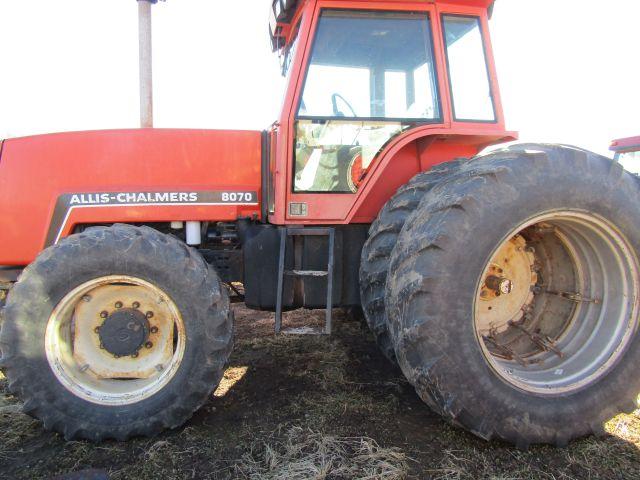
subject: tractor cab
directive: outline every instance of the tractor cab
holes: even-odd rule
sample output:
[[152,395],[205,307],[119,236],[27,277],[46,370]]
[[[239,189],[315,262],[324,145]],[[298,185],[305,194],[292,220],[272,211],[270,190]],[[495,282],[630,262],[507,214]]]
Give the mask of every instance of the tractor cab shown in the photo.
[[[275,223],[344,221],[360,216],[365,221],[372,220],[367,209],[358,209],[359,201],[370,204],[372,213],[382,205],[377,192],[367,191],[370,178],[383,171],[384,157],[393,145],[404,146],[413,133],[422,131],[421,139],[430,138],[421,150],[425,162],[439,163],[450,159],[433,155],[442,145],[443,133],[467,138],[457,152],[447,151],[447,155],[474,155],[487,145],[511,138],[504,127],[487,28],[489,0],[453,0],[446,2],[407,2],[385,1],[351,2],[336,0],[275,0],[272,5],[271,39],[274,50],[279,53],[288,87],[282,115],[271,136],[272,144],[271,181],[269,219]],[[402,164],[396,158],[393,173],[400,184],[425,167],[417,157],[413,165]],[[278,199],[286,197],[286,205],[278,205]],[[380,192],[380,199],[390,192]]]

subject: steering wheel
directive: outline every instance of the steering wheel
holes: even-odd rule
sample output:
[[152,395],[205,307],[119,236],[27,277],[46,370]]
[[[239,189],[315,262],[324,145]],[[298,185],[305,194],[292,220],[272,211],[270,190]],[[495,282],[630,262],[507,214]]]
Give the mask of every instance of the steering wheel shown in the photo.
[[351,111],[353,117],[358,117],[354,109],[350,103],[341,95],[337,93],[333,93],[331,98],[334,116],[339,117],[344,117],[345,115],[338,108],[338,99],[342,100],[342,101]]

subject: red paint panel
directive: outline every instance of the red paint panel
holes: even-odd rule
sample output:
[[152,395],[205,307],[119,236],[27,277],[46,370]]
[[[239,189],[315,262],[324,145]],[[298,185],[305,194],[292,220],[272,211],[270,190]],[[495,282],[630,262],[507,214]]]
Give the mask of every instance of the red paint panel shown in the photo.
[[620,153],[626,153],[631,152],[640,151],[640,136],[635,136],[637,137],[632,137],[615,140],[611,143],[610,150]]
[[354,222],[369,223],[375,219],[386,201],[392,196],[400,186],[405,184],[414,176],[421,171],[421,168],[415,143],[410,143],[401,148],[393,157],[393,162],[386,163],[378,174],[378,178],[386,179],[383,181],[379,180],[372,183],[366,197],[367,201],[361,203],[359,207],[352,215]]
[[[261,133],[249,131],[142,129],[64,133],[11,139],[4,142],[0,162],[0,216],[4,222],[0,233],[0,265],[22,265],[31,262],[43,247],[58,197],[64,194],[90,192],[142,192],[226,191],[240,190],[258,192],[260,199]],[[70,212],[62,234],[68,234],[76,223],[111,222],[144,222],[182,220],[233,220],[242,216],[260,215],[259,205],[153,206],[80,207]]]
[[390,145],[383,151],[363,187],[358,193],[352,209],[348,213],[345,223],[369,223],[373,221],[382,207],[391,196],[414,175],[422,171],[426,171],[436,165],[461,157],[469,158],[474,156],[487,146],[503,141],[515,140],[515,134],[504,137],[498,132],[486,131],[484,135],[475,134],[471,131],[455,134],[449,129],[426,127],[423,131],[419,129],[406,134],[395,143]]

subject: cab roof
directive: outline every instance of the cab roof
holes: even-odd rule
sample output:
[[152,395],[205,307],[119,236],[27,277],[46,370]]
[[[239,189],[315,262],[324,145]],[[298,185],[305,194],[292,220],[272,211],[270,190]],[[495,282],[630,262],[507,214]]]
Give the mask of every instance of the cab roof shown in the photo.
[[[308,0],[270,0],[272,3],[272,7],[279,21],[286,21],[287,18],[290,21],[295,14],[297,7],[301,7]],[[422,3],[436,3],[458,5],[482,8],[490,8],[494,4],[495,0],[422,0]],[[407,1],[405,0],[368,0],[369,2],[374,3],[382,2]]]
[[[273,50],[278,51],[285,47],[287,39],[290,23],[296,16],[297,11],[302,8],[308,0],[270,0],[272,9],[270,23],[270,32]],[[419,3],[444,4],[465,6],[469,7],[486,8],[491,13],[495,0],[413,0]],[[399,2],[408,0],[368,0],[369,3],[379,3],[384,2],[388,3]],[[325,0],[328,1],[341,1],[339,0]]]

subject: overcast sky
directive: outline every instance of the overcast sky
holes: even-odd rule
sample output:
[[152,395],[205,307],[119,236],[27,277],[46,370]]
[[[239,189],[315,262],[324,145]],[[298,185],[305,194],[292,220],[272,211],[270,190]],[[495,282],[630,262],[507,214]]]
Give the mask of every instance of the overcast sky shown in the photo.
[[[606,154],[610,139],[640,134],[640,27],[640,0],[498,0],[491,28],[508,128],[519,131],[522,140],[571,143]],[[138,126],[137,2],[133,0],[0,0],[0,138],[56,131],[130,127]],[[280,107],[282,88],[277,57],[271,53],[267,32],[269,0],[169,0],[154,7],[154,50],[155,126],[160,127],[263,129],[275,120]]]

